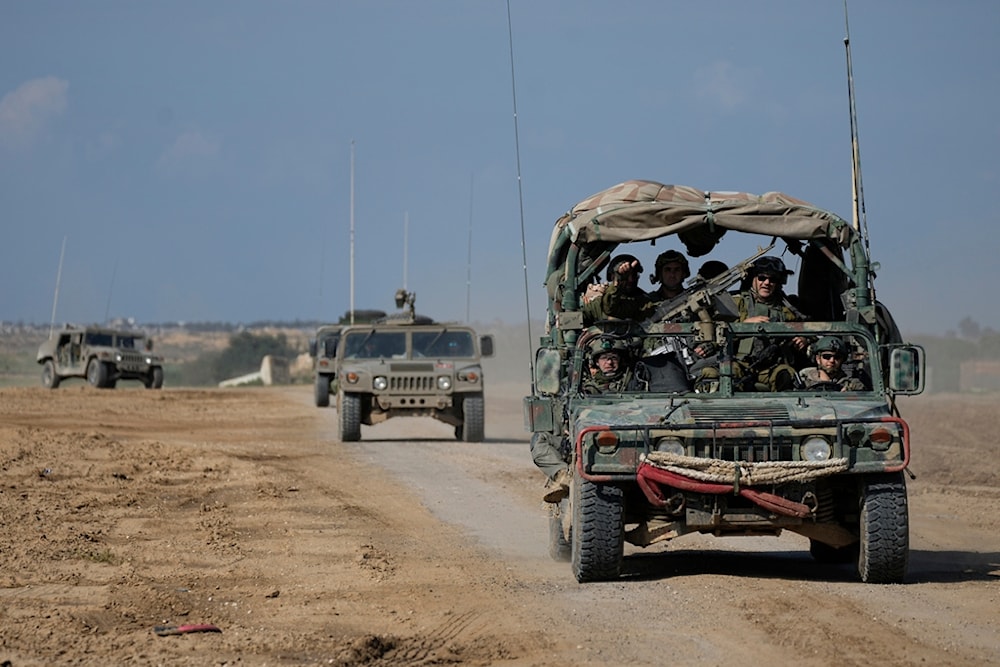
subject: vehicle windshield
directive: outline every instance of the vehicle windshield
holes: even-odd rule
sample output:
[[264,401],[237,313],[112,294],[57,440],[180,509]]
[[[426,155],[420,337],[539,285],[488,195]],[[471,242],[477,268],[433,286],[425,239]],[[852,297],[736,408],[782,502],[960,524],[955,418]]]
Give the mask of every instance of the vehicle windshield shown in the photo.
[[467,331],[454,331],[442,330],[437,332],[431,331],[412,332],[413,357],[474,357],[472,334]]
[[354,332],[347,334],[344,338],[344,357],[349,358],[361,359],[384,358],[406,358],[406,333],[402,331],[372,331],[367,332]]

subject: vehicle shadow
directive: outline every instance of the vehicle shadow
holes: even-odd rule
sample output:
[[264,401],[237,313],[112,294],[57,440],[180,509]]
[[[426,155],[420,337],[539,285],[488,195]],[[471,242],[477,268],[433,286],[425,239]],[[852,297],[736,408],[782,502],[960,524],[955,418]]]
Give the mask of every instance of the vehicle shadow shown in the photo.
[[[623,563],[623,578],[639,581],[647,581],[707,574],[721,574],[740,577],[854,583],[858,581],[856,567],[853,562],[841,564],[818,563],[807,551],[756,551],[752,552],[699,550],[673,550],[654,553],[636,553],[627,555]],[[1000,552],[940,551],[911,550],[905,583],[955,583],[1000,580]]]

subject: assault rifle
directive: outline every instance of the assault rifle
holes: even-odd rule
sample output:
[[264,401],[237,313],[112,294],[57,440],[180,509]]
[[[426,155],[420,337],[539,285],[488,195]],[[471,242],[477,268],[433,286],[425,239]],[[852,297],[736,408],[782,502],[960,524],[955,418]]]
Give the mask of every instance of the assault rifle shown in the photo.
[[677,296],[662,302],[655,310],[652,315],[642,322],[642,327],[647,330],[655,323],[667,321],[680,321],[709,323],[719,321],[733,322],[739,319],[738,307],[729,293],[730,286],[746,277],[750,266],[754,261],[774,248],[775,240],[767,248],[759,248],[753,255],[709,280],[696,282]]

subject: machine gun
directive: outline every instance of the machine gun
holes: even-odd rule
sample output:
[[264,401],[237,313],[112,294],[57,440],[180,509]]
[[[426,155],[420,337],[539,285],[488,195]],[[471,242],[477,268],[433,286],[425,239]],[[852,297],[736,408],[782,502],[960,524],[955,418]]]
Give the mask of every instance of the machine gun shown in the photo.
[[656,308],[652,315],[642,322],[642,327],[648,330],[650,326],[659,322],[678,320],[710,324],[716,321],[732,322],[739,319],[738,307],[728,291],[733,284],[745,278],[750,266],[754,261],[774,248],[775,240],[767,248],[761,248],[753,255],[716,276],[706,281],[699,281],[677,296],[663,302]]

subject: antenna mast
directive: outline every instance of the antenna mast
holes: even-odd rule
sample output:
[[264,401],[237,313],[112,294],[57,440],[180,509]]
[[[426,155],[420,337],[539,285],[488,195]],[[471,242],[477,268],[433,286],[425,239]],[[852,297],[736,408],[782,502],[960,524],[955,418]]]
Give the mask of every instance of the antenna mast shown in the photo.
[[50,323],[49,338],[51,338],[53,333],[60,283],[67,237],[65,235],[64,237],[61,248],[59,264],[58,265],[52,312]]
[[408,211],[404,211],[404,215],[403,260],[403,290],[407,290],[408,262]]
[[517,177],[520,219],[522,262],[525,292],[525,305],[527,320],[529,370],[530,372],[532,393],[534,393],[534,360],[533,356],[530,307],[528,282],[522,186],[520,162],[519,137],[517,117],[516,91],[510,0],[507,0],[508,30],[511,71],[512,96],[515,142],[516,170]]
[[844,46],[845,44],[848,87],[851,138],[852,144],[852,187],[853,209],[853,224],[854,230],[862,235],[865,253],[865,259],[869,266],[868,275],[868,287],[871,303],[875,304],[874,283],[874,274],[871,270],[871,263],[869,238],[864,201],[863,183],[861,172],[859,138],[854,87],[852,58],[851,54],[847,0],[844,0],[845,30]]
[[474,174],[470,174],[470,192],[469,215],[468,245],[467,258],[467,288],[466,311],[466,316],[465,320],[467,323],[471,321],[471,282],[472,260],[472,236],[473,208]]
[[350,275],[349,279],[350,289],[350,324],[354,325],[355,317],[354,280],[354,261],[355,227],[354,214],[355,208],[354,189],[355,142],[352,138],[350,145],[350,217],[349,256],[349,269]]

